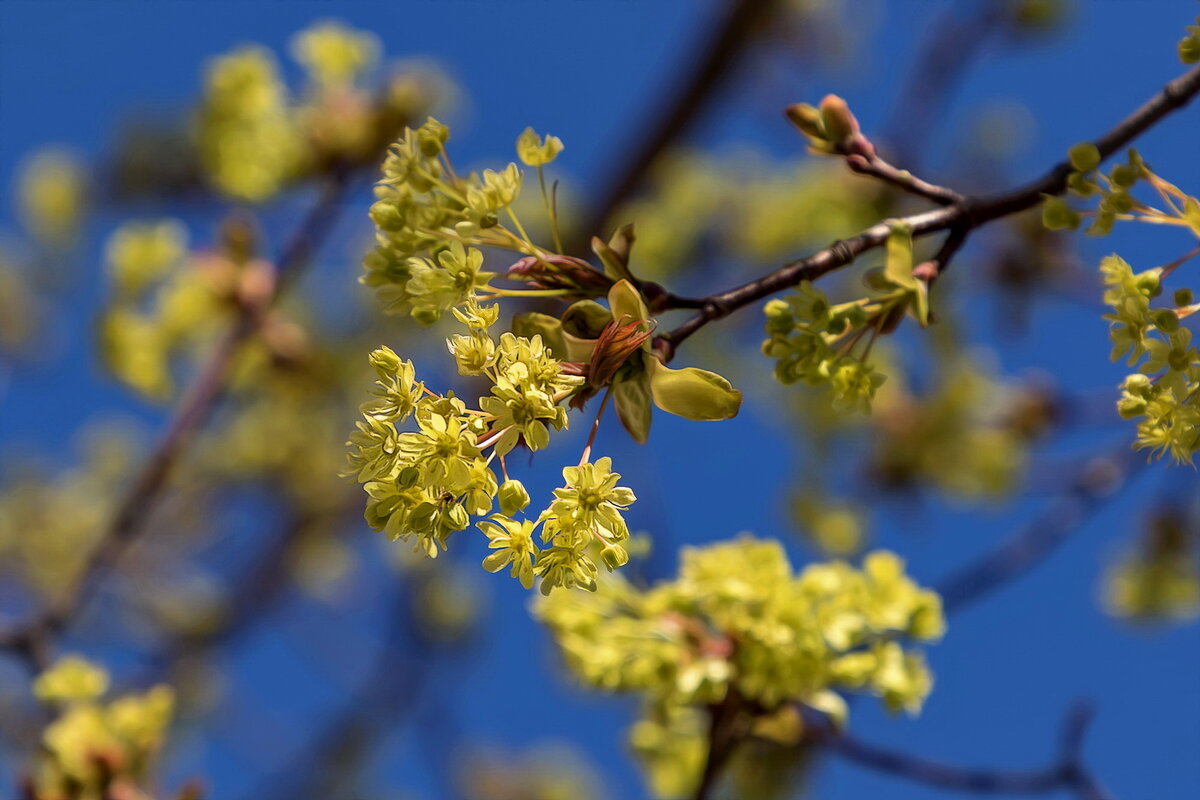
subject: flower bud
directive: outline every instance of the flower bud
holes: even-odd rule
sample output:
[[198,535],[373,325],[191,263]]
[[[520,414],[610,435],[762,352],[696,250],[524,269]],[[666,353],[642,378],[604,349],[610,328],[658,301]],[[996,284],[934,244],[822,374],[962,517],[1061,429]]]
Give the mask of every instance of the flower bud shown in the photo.
[[497,495],[500,506],[501,513],[506,516],[513,516],[519,511],[524,509],[530,504],[530,497],[522,483],[515,479],[510,479],[503,482],[499,488]]
[[1061,199],[1053,196],[1046,196],[1042,208],[1042,220],[1045,227],[1050,230],[1076,229],[1080,223],[1080,216]]
[[1110,178],[1115,186],[1122,189],[1126,189],[1133,186],[1136,182],[1138,178],[1137,171],[1131,166],[1122,164],[1116,166],[1112,169]]
[[1126,377],[1122,387],[1125,392],[1136,395],[1143,395],[1152,388],[1153,384],[1149,377],[1140,373],[1134,373]]
[[629,560],[628,554],[622,546],[614,544],[609,544],[602,549],[601,553],[601,557],[606,566],[610,570],[615,570],[625,565]]
[[613,280],[584,260],[570,256],[553,254],[541,257],[527,256],[520,259],[508,268],[507,277],[527,281],[536,288],[567,290],[578,296],[589,297],[604,295],[613,284]]
[[1152,312],[1152,318],[1156,327],[1163,332],[1167,334],[1174,333],[1179,327],[1179,319],[1173,309],[1158,309]]
[[1090,142],[1084,142],[1075,145],[1068,150],[1069,159],[1072,166],[1077,172],[1088,172],[1097,168],[1101,162],[1101,154],[1096,145]]

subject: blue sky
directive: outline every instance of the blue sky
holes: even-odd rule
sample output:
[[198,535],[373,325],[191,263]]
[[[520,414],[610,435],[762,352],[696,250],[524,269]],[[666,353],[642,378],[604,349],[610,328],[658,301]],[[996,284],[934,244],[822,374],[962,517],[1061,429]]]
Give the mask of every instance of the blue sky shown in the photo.
[[[308,2],[95,2],[8,0],[0,5],[0,186],[11,188],[20,157],[45,142],[60,142],[94,157],[112,144],[120,115],[131,110],[180,112],[195,98],[205,58],[251,40],[282,50],[291,34],[314,20],[331,16],[378,33],[388,55],[433,57],[462,85],[465,99],[453,115],[456,157],[472,164],[508,157],[512,140],[527,124],[567,142],[562,164],[581,188],[601,184],[607,163],[628,148],[674,73],[687,60],[718,5],[710,0],[647,0]],[[1061,714],[1077,698],[1095,699],[1099,711],[1085,748],[1088,761],[1118,797],[1185,800],[1200,791],[1200,633],[1196,626],[1133,629],[1107,618],[1097,606],[1098,576],[1166,486],[1195,494],[1195,473],[1156,466],[1039,568],[953,620],[944,643],[929,649],[938,684],[920,718],[890,718],[869,702],[855,706],[853,727],[862,737],[954,763],[1017,768],[1039,766],[1054,753]],[[963,134],[982,105],[999,100],[1023,105],[1033,123],[1009,167],[1011,181],[1032,177],[1076,142],[1104,131],[1181,70],[1173,46],[1200,5],[1179,0],[1077,0],[1066,32],[1020,48],[990,45],[962,77],[962,88],[925,152],[931,178],[954,163]],[[643,499],[632,522],[671,544],[719,539],[746,530],[785,537],[790,524],[779,500],[793,476],[783,421],[768,403],[751,398],[746,413],[731,423],[703,427],[658,416],[653,447],[640,450],[611,428],[602,443]],[[546,635],[528,620],[525,595],[513,581],[488,580],[487,637],[468,658],[436,673],[430,696],[452,698],[457,717],[473,734],[514,749],[552,738],[581,747],[604,776],[612,798],[640,797],[643,790],[622,742],[632,703],[575,691],[560,677]],[[872,0],[859,12],[868,45],[850,69],[772,74],[761,55],[742,65],[742,90],[726,93],[705,115],[695,140],[706,145],[749,141],[782,156],[798,146],[777,112],[787,103],[837,92],[849,98],[868,133],[890,119],[896,94],[924,28],[948,4],[931,0]],[[0,402],[0,445],[67,443],[60,421],[100,409],[156,418],[103,378],[91,359],[90,316],[99,300],[99,245],[127,210],[99,210],[88,234],[83,275],[61,323],[56,356],[21,373]],[[920,580],[935,581],[996,543],[1042,509],[1046,499],[1034,497],[997,511],[881,502],[879,543],[901,551]],[[997,355],[1004,369],[1041,368],[1072,388],[1093,389],[1119,381],[1120,369],[1108,363],[1104,325],[1093,312],[1042,300],[1027,337],[1004,342]],[[272,749],[284,759],[322,705],[302,698],[332,691],[288,649],[282,619],[235,658],[235,671],[256,688],[250,706],[289,721]],[[1144,153],[1182,187],[1200,188],[1200,107],[1194,105],[1138,142]],[[885,795],[895,800],[945,796],[841,763],[820,764],[814,796],[836,800]],[[420,723],[398,732],[378,755],[375,773],[383,784],[439,797],[425,767]],[[185,741],[179,771],[210,773],[215,797],[234,796],[256,769],[237,747]],[[1180,241],[1153,232],[1124,230],[1111,240],[1083,242],[1081,252],[1091,264],[1115,247],[1145,268],[1170,257]],[[350,281],[358,268],[352,246],[367,228],[363,193],[326,256]],[[1050,453],[1078,454],[1121,442],[1131,431],[1118,424],[1076,436]],[[0,233],[17,229],[11,205],[0,211]],[[980,321],[969,332],[984,342],[995,339],[996,331]],[[955,269],[971,269],[969,251]]]

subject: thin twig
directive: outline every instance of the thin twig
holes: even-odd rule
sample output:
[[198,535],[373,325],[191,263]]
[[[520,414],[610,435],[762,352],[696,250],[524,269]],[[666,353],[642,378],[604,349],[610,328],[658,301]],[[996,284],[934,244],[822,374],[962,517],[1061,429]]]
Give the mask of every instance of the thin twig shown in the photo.
[[[883,221],[846,240],[841,240],[809,256],[788,263],[770,274],[704,299],[701,311],[676,328],[659,336],[661,353],[668,361],[682,342],[707,324],[749,304],[796,285],[805,280],[814,280],[853,261],[863,254],[885,244],[892,229],[890,221]],[[990,222],[1034,207],[1047,195],[1059,195],[1065,191],[1067,179],[1073,168],[1068,160],[1063,160],[1037,179],[1010,191],[979,198],[971,197],[951,206],[909,215],[901,220],[911,228],[915,239],[949,229],[960,229],[967,233]],[[1200,90],[1200,67],[1195,67],[1169,83],[1158,93],[1095,142],[1102,159],[1106,159],[1172,112],[1186,105]]]
[[607,219],[635,192],[658,157],[689,130],[723,85],[734,73],[734,68],[741,56],[755,40],[757,33],[765,28],[765,23],[781,4],[778,0],[732,0],[727,13],[699,54],[688,58],[686,76],[680,85],[670,89],[666,98],[634,126],[638,137],[633,146],[633,152],[610,185],[569,234],[566,249],[567,254],[583,251],[593,235],[599,235]]
[[1045,768],[1026,770],[1005,770],[958,766],[874,745],[833,729],[828,724],[816,726],[818,743],[837,756],[864,767],[928,786],[977,794],[1029,795],[1046,794],[1062,790],[1071,791],[1083,800],[1098,800],[1109,796],[1083,765],[1080,752],[1084,733],[1091,718],[1090,707],[1081,704],[1072,709],[1064,721],[1060,753],[1056,760]]
[[1063,494],[1052,502],[1044,513],[1022,530],[970,564],[960,569],[939,584],[938,590],[947,614],[955,613],[980,600],[1045,560],[1080,526],[1103,508],[1105,500],[1115,495],[1121,484],[1129,479],[1137,466],[1145,464],[1145,459],[1122,447],[1121,454],[1090,459],[1083,465]]
[[120,502],[96,549],[92,552],[77,578],[44,612],[26,624],[0,634],[0,647],[19,653],[33,668],[45,667],[49,641],[69,624],[76,612],[87,603],[98,584],[99,577],[118,560],[143,531],[145,521],[156,504],[174,466],[193,434],[203,425],[223,395],[235,358],[244,343],[256,333],[264,311],[271,305],[332,229],[337,216],[335,212],[349,184],[349,172],[338,170],[330,177],[320,196],[276,261],[276,276],[272,292],[260,303],[239,305],[236,318],[185,391],[175,413]]
[[882,139],[901,163],[912,165],[918,164],[918,145],[928,142],[930,128],[943,118],[942,110],[957,83],[966,75],[968,62],[982,54],[987,38],[1006,30],[1002,23],[1006,7],[1012,6],[1009,0],[980,0],[970,16],[964,18],[959,2],[949,5],[939,17],[930,23],[911,72],[901,90]]
[[908,171],[896,167],[877,155],[866,156],[859,154],[846,155],[845,161],[848,168],[855,173],[874,178],[914,195],[945,206],[959,204],[965,202],[965,197],[950,189],[924,181]]

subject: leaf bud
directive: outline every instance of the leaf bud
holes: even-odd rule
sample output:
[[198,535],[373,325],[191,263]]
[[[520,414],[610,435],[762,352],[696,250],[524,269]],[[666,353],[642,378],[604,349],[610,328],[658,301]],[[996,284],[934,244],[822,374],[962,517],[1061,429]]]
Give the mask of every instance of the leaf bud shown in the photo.
[[791,123],[803,134],[813,140],[823,141],[827,138],[822,120],[821,112],[812,105],[805,103],[796,103],[788,106],[785,110],[785,114]]
[[831,94],[823,98],[820,104],[821,119],[828,139],[835,144],[839,144],[859,133],[860,128],[857,120],[844,99],[836,95]]

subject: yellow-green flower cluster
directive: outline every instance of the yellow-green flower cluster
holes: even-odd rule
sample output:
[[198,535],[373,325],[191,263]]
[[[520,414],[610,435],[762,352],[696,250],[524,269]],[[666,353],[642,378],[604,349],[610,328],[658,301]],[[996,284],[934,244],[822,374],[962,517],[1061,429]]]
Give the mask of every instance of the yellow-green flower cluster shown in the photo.
[[220,285],[230,278],[215,260],[207,263],[188,259],[186,230],[176,221],[128,223],[115,231],[108,242],[107,259],[115,293],[100,322],[100,342],[105,363],[117,378],[147,397],[159,400],[168,399],[174,387],[172,365],[174,358],[191,344],[203,339],[222,319],[228,308],[222,302]]
[[[1092,213],[1092,221],[1087,230],[1090,235],[1108,235],[1117,220],[1139,219],[1160,221],[1163,213],[1137,199],[1131,192],[1139,182],[1146,181],[1160,190],[1169,185],[1150,170],[1135,149],[1129,149],[1126,162],[1114,165],[1108,174],[1100,171],[1101,155],[1096,145],[1087,141],[1072,147],[1067,155],[1074,170],[1068,177],[1068,188],[1074,196],[1098,198],[1097,209]],[[1043,205],[1043,223],[1052,230],[1078,228],[1084,215],[1073,209],[1061,198],[1047,196]]]
[[370,163],[380,156],[388,142],[407,124],[425,114],[448,89],[445,80],[425,65],[412,65],[390,77],[382,91],[372,91],[363,79],[379,61],[380,45],[376,36],[333,21],[321,21],[294,36],[290,50],[306,74],[306,90],[294,98],[284,80],[275,53],[258,45],[245,46],[215,59],[208,68],[195,131],[200,159],[214,186],[222,193],[241,201],[257,203],[270,199],[296,179]]
[[693,795],[708,754],[707,723],[701,710],[686,706],[668,705],[661,708],[651,709],[629,728],[629,743],[641,766],[652,795],[658,798],[685,798]]
[[786,298],[770,300],[765,307],[767,339],[762,344],[763,353],[776,361],[774,375],[783,384],[801,383],[829,386],[836,407],[866,412],[876,391],[886,378],[863,359],[853,357],[851,351],[867,329],[871,316],[866,302],[860,300],[832,306],[822,291],[806,281]]
[[1186,27],[1187,34],[1178,43],[1178,54],[1181,61],[1186,64],[1200,63],[1200,16],[1198,16],[1195,24]]
[[259,46],[247,46],[215,59],[208,68],[199,120],[200,157],[218,189],[234,198],[257,203],[275,194],[296,169],[301,150],[299,136],[289,113],[287,88],[282,79],[277,61],[271,51]]
[[[876,391],[886,378],[866,361],[878,336],[892,332],[907,311],[924,327],[929,323],[928,283],[915,275],[912,231],[908,224],[891,220],[884,266],[868,272],[864,280],[876,295],[834,306],[808,281],[802,282],[788,298],[770,300],[765,307],[767,337],[762,346],[764,354],[777,360],[775,375],[782,383],[791,384],[801,380],[812,385],[827,385],[831,391],[834,407],[867,413]],[[853,355],[861,342],[859,355]]]
[[60,474],[46,474],[39,470],[11,476],[0,489],[0,560],[5,572],[4,579],[10,587],[20,586],[42,602],[57,597],[78,578],[93,550],[99,543],[111,518],[119,491],[126,486],[137,448],[137,439],[109,420],[99,434],[91,437],[81,462]]
[[1117,408],[1122,417],[1138,420],[1136,447],[1150,450],[1158,456],[1169,454],[1176,463],[1191,463],[1200,445],[1200,353],[1192,343],[1192,331],[1180,325],[1180,319],[1196,311],[1188,291],[1177,297],[1177,308],[1151,309],[1149,302],[1161,292],[1162,268],[1157,268],[1134,274],[1129,264],[1115,254],[1103,260],[1100,270],[1106,285],[1104,301],[1113,311],[1104,317],[1110,321],[1110,335],[1114,344],[1112,355],[1114,360],[1126,357],[1129,365],[1138,365],[1140,371],[1125,378]]
[[[488,331],[499,315],[495,306],[484,308],[472,301],[452,311],[469,332],[452,336],[447,342],[462,374],[488,378],[491,394],[480,398],[476,410],[451,393],[440,397],[416,380],[414,366],[384,346],[370,355],[378,377],[372,400],[362,406],[363,418],[350,438],[350,471],[366,487],[368,523],[396,539],[413,539],[418,550],[433,558],[452,533],[467,528],[472,517],[488,517],[478,523],[494,551],[483,563],[493,573],[507,567],[528,589],[539,575],[544,593],[556,586],[595,586],[596,552],[610,570],[628,561],[622,544],[630,535],[621,513],[635,499],[631,491],[618,485],[608,457],[564,469],[565,487],[556,490],[554,502],[536,518],[515,518],[529,504],[529,496],[518,480],[500,482],[490,466],[521,444],[535,452],[549,444],[550,431],[566,429],[569,420],[562,403],[581,386],[581,378],[566,371],[537,335],[529,338],[505,332],[496,341]],[[410,419],[417,430],[401,430]],[[541,547],[534,541],[539,526]]]
[[839,561],[812,565],[795,575],[779,542],[745,538],[701,548],[684,548],[679,578],[642,591],[615,575],[601,581],[596,593],[558,592],[537,605],[537,613],[551,629],[570,668],[587,685],[608,691],[640,693],[645,699],[649,726],[638,727],[639,750],[651,750],[652,729],[680,716],[681,709],[721,703],[731,691],[765,715],[792,704],[806,704],[842,721],[847,711],[841,691],[867,692],[881,697],[888,709],[918,711],[933,682],[921,653],[905,644],[938,639],[945,631],[939,596],[907,578],[902,561],[887,551],[868,554],[861,570]]
[[791,257],[798,250],[865,227],[878,220],[877,185],[856,178],[836,164],[805,159],[780,162],[769,160],[759,153],[740,150],[715,156],[686,151],[668,154],[652,171],[647,193],[624,206],[610,218],[615,221],[637,220],[639,276],[659,280],[672,276],[712,248],[737,253],[742,260],[771,263]]
[[105,671],[78,657],[66,656],[36,679],[33,690],[40,700],[58,709],[57,716],[44,730],[38,764],[33,772],[32,796],[38,800],[56,800],[67,797],[89,800],[118,797],[149,797],[145,789],[154,760],[163,743],[174,709],[174,692],[165,685],[156,686],[143,693],[129,694],[106,701],[101,699],[108,689],[109,680]]
[[314,84],[324,87],[352,84],[378,60],[381,48],[378,38],[370,32],[353,30],[338,21],[326,20],[317,23],[296,35],[291,44],[292,55],[305,69]]
[[[1192,333],[1180,322],[1200,310],[1189,288],[1179,288],[1174,294],[1174,307],[1151,308],[1150,302],[1161,294],[1163,281],[1200,250],[1196,250],[1165,266],[1137,273],[1116,254],[1104,259],[1099,267],[1105,286],[1104,301],[1113,311],[1104,317],[1109,321],[1113,360],[1124,358],[1139,370],[1125,379],[1117,409],[1124,418],[1138,419],[1136,448],[1149,449],[1158,458],[1169,453],[1176,463],[1191,463],[1200,447],[1200,353],[1192,344]],[[1068,154],[1073,170],[1067,182],[1074,195],[1100,197],[1088,233],[1106,236],[1118,219],[1185,228],[1200,240],[1200,198],[1188,194],[1152,171],[1134,148],[1129,150],[1126,162],[1114,166],[1107,175],[1099,170],[1101,155],[1096,145],[1086,142],[1073,146]],[[1083,215],[1058,198],[1048,197],[1043,206],[1043,223],[1051,229],[1078,227]],[[1153,189],[1162,207],[1153,206],[1132,194],[1141,183]]]
[[29,270],[19,264],[8,261],[4,254],[0,254],[0,356],[11,357],[36,344],[39,322],[42,315],[41,300]]
[[511,752],[487,750],[472,755],[459,771],[463,800],[597,800],[604,796],[600,777],[579,752],[564,744],[553,742],[537,745],[523,752]]
[[198,468],[218,482],[237,481],[262,481],[283,493],[301,512],[318,519],[345,507],[347,486],[336,476],[345,460],[343,419],[348,408],[353,408],[349,388],[352,384],[345,366],[349,357],[342,347],[325,352],[292,354],[290,359],[268,358],[266,350],[249,351],[247,362],[240,371],[228,408],[196,444]]
[[23,223],[33,238],[43,245],[60,246],[71,243],[77,233],[84,210],[85,194],[85,172],[77,157],[68,151],[57,148],[44,148],[35,154],[22,168],[19,187],[19,210]]
[[880,394],[871,419],[874,447],[872,470],[879,483],[892,488],[907,488],[927,484],[947,494],[967,500],[1000,500],[1013,491],[1027,466],[1030,442],[1041,430],[1039,395],[1033,390],[1000,381],[985,370],[986,360],[980,352],[961,352],[938,359],[938,372],[928,392],[917,395],[906,384],[897,366],[888,368],[894,378]]
[[376,188],[377,199],[370,212],[377,229],[375,249],[365,257],[363,282],[376,289],[388,313],[409,314],[425,325],[434,322],[453,306],[466,301],[493,276],[481,271],[482,253],[468,245],[492,245],[534,254],[537,249],[500,225],[500,216],[515,200],[521,191],[521,174],[514,163],[499,172],[490,170],[461,177],[455,173],[444,148],[450,132],[446,126],[431,118],[417,129],[409,129],[391,148],[383,167],[384,178]]
[[1197,514],[1173,509],[1156,514],[1150,521],[1136,548],[1127,554],[1106,575],[1105,598],[1108,610],[1116,616],[1143,621],[1170,619],[1190,619],[1200,614],[1200,531]]

